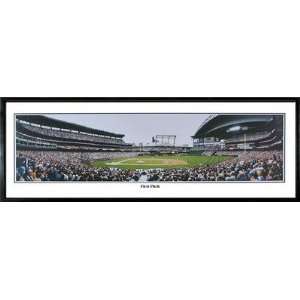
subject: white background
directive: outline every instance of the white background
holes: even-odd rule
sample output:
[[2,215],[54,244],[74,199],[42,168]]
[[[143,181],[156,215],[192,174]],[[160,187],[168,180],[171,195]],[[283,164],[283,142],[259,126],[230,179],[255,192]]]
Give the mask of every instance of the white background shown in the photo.
[[[295,197],[295,103],[269,103],[265,102],[255,103],[186,103],[97,103],[86,102],[83,108],[83,103],[53,103],[49,102],[41,103],[7,103],[6,112],[7,117],[6,134],[7,138],[6,142],[7,174],[6,178],[7,184],[7,197],[46,197],[82,197],[277,197]],[[14,154],[15,118],[15,113],[52,113],[50,112],[73,113],[112,113],[121,112],[134,113],[149,112],[200,113],[285,113],[285,129],[288,134],[285,137],[285,182],[276,183],[272,182],[252,182],[238,183],[230,182],[208,183],[159,183],[160,189],[141,189],[141,183],[118,183],[112,182],[106,183],[92,182],[78,183],[62,182],[58,183],[48,182],[36,183],[14,182],[15,158]]]
[[[299,254],[300,207],[298,203],[197,203],[193,204],[151,203],[130,204],[76,203],[0,204],[0,299],[19,299],[139,299],[300,299],[300,267]],[[299,37],[299,0],[220,1],[74,1],[0,0],[0,96],[299,96],[300,42]]]

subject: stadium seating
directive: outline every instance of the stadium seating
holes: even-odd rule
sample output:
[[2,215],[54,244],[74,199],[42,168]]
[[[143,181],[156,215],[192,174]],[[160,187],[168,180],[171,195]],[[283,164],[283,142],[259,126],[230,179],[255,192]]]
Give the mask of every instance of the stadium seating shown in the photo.
[[113,136],[102,136],[90,133],[68,131],[64,129],[58,130],[57,129],[45,128],[35,124],[30,124],[20,120],[16,119],[16,131],[17,149],[23,149],[40,148],[41,150],[48,149],[58,149],[79,150],[77,149],[86,150],[99,150],[107,148],[129,148],[132,146],[124,142],[122,138]]

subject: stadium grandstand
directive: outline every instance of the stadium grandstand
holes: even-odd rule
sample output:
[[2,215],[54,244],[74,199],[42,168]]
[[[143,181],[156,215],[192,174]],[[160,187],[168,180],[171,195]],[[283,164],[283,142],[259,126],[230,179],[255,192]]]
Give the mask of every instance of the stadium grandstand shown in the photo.
[[215,114],[209,116],[201,125],[197,131],[192,137],[193,141],[193,151],[224,151],[247,150],[282,150],[283,146],[283,115],[279,115],[243,114]]
[[131,145],[123,141],[124,134],[121,134],[104,131],[64,121],[47,117],[42,115],[16,115],[16,146],[17,150],[53,150],[76,151],[92,151],[129,149]]

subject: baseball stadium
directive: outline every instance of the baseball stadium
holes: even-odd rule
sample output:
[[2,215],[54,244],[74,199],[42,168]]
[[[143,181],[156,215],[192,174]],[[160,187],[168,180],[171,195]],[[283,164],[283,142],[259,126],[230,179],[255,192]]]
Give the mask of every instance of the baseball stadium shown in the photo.
[[[199,122],[197,131],[188,133],[191,144],[180,145],[176,143],[177,132],[170,134],[158,134],[148,138],[153,143],[134,143],[126,142],[126,132],[119,133],[81,125],[39,114],[17,114],[15,120],[16,176],[17,182],[78,181],[123,182],[145,182],[149,181],[172,182],[198,182],[247,181],[251,182],[266,181],[282,181],[284,177],[283,159],[284,143],[284,115],[252,114],[211,114],[206,119]],[[167,123],[160,126],[168,126]]]

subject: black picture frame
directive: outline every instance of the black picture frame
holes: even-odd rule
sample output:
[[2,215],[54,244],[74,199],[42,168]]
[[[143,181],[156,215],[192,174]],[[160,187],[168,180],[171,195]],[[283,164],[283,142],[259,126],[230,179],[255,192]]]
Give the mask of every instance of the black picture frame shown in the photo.
[[[10,202],[184,202],[269,202],[299,202],[299,144],[300,140],[299,131],[299,107],[300,97],[277,97],[273,98],[269,97],[250,97],[218,98],[210,97],[206,98],[200,97],[91,97],[18,97],[5,97],[0,98],[1,104],[1,116],[0,147],[1,162],[0,175],[1,201]],[[296,186],[295,197],[291,198],[261,198],[257,197],[223,198],[175,198],[171,197],[165,198],[144,198],[140,197],[128,198],[121,198],[117,197],[111,198],[50,198],[45,197],[41,198],[10,198],[6,196],[6,182],[5,178],[6,170],[6,122],[6,104],[9,102],[85,102],[83,101],[94,102],[154,102],[203,102],[220,102],[224,103],[233,102],[239,103],[244,102],[281,102],[283,103],[292,102],[296,104],[296,163]]]

